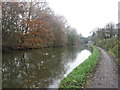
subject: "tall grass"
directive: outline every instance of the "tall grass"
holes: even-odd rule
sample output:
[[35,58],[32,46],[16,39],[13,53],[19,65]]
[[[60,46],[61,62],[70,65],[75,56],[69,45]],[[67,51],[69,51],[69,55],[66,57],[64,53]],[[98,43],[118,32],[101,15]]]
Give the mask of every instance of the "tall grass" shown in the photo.
[[96,47],[92,46],[93,50],[93,52],[89,57],[88,59],[87,59],[81,64],[72,71],[67,77],[62,80],[59,88],[84,88],[84,86],[86,82],[87,77],[88,77],[95,67],[99,59],[100,53],[98,49]]

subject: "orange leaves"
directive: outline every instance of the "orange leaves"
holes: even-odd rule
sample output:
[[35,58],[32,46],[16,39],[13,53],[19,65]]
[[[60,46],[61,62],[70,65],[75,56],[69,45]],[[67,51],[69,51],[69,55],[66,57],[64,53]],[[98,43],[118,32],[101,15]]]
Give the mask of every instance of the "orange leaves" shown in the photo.
[[36,29],[35,31],[31,31],[30,34],[35,35],[39,35],[39,33]]
[[50,24],[46,21],[44,20],[37,18],[39,19],[32,19],[26,18],[20,23],[23,24],[28,24],[30,28],[32,25],[32,27],[35,26],[33,27],[38,26],[48,26]]
[[30,33],[18,33],[18,35],[22,38],[27,38],[29,34]]
[[45,28],[44,30],[47,34],[49,31],[49,30]]
[[47,33],[51,32],[50,31],[48,22],[44,20],[36,19],[31,19],[27,18],[21,22],[21,24],[25,24],[28,25],[29,29],[29,32],[28,33],[35,36],[38,35],[47,36],[48,37]]
[[[14,36],[11,35],[17,34],[15,39],[17,42],[15,43],[19,45],[19,47],[26,48],[32,47],[33,48],[38,46],[38,47],[42,46],[42,47],[46,45],[53,45],[54,41],[55,40],[61,43],[62,41],[61,42],[59,41],[63,39],[58,39],[62,37],[64,39],[65,36],[62,35],[63,30],[65,29],[63,25],[64,20],[55,15],[49,7],[48,7],[46,2],[42,3],[34,2],[3,2],[2,5],[2,12],[3,18],[2,18],[4,22],[3,25],[5,33],[5,38],[8,37],[8,38],[12,36],[13,37],[12,39],[14,40]],[[14,34],[10,34],[9,37],[6,34],[7,30],[9,30],[12,32],[9,32]]]
[[25,39],[25,41],[32,43],[42,43],[43,42],[42,39],[38,38],[32,38],[28,39]]

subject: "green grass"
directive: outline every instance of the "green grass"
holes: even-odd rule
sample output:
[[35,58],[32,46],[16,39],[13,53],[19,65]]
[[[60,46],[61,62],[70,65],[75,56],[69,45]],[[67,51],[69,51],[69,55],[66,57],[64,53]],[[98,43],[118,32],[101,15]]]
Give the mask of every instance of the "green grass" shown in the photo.
[[[120,65],[120,58],[119,58],[117,53],[116,55],[112,49],[108,51],[107,52],[114,57],[115,62],[119,65]],[[118,52],[118,50],[115,51]]]
[[72,71],[67,77],[62,80],[59,88],[84,88],[84,86],[86,82],[87,77],[91,74],[89,73],[92,73],[99,59],[100,53],[98,49],[96,47],[92,46],[93,50],[93,52],[89,57],[88,59],[87,59],[81,64]]

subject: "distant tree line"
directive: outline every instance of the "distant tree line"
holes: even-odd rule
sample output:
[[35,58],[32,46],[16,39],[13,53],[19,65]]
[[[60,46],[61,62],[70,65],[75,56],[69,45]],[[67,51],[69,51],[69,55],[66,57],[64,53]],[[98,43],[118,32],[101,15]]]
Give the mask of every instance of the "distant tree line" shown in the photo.
[[2,44],[3,48],[17,49],[36,48],[51,47],[55,47],[67,45],[79,45],[80,43],[80,39],[82,36],[77,33],[76,29],[75,29],[68,25],[67,20],[62,16],[55,15],[48,5],[48,3],[44,0],[39,0],[39,2],[34,2],[36,1],[30,2],[2,2]]
[[108,24],[103,28],[97,28],[97,29],[92,31],[92,38],[91,36],[92,41],[96,42],[95,43],[99,41],[99,40],[108,39],[113,38],[111,37],[116,37],[117,39],[118,35],[118,30],[117,25],[113,24],[114,23],[110,23]]

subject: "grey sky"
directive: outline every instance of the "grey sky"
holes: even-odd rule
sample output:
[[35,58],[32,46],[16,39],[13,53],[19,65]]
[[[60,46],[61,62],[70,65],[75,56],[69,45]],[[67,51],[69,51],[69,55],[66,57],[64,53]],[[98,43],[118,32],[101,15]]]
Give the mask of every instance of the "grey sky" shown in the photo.
[[90,31],[91,31],[96,28],[99,27],[104,27],[107,23],[111,22],[116,23],[118,22],[118,1],[120,0],[46,0],[49,4],[49,5],[52,9],[53,11],[54,9],[55,13],[65,16],[65,17],[70,25],[75,28],[77,29],[78,33],[81,33],[84,37],[85,35],[85,37],[90,35]]

